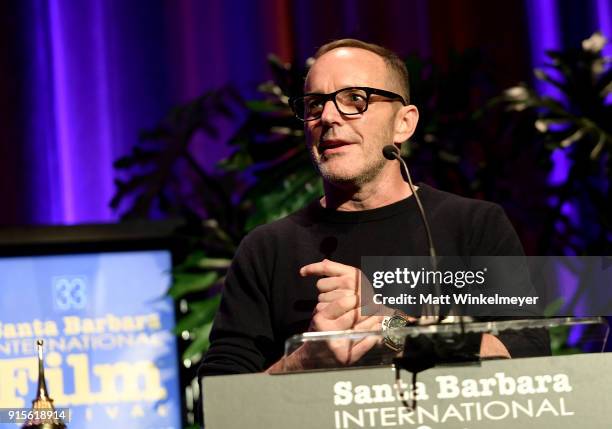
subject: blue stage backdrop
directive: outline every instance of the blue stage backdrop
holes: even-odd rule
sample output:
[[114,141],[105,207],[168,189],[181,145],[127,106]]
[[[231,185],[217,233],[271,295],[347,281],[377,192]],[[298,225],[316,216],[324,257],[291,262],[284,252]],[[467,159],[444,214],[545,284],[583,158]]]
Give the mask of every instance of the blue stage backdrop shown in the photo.
[[179,428],[181,421],[181,402],[179,393],[176,340],[171,330],[175,324],[173,302],[164,295],[170,280],[171,255],[166,251],[138,251],[132,252],[1,258],[0,263],[0,376],[0,403],[2,407],[30,407],[32,399],[36,396],[37,377],[36,338],[45,339],[46,373],[47,385],[57,407],[68,408],[73,412],[69,427],[85,429],[106,429],[111,427],[150,428]]

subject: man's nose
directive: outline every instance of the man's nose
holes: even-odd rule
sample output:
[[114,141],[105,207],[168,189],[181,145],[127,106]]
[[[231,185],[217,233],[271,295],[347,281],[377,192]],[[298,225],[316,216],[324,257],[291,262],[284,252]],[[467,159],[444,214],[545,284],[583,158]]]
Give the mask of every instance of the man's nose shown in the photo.
[[332,123],[337,122],[341,119],[341,115],[336,106],[333,100],[328,100],[324,105],[323,110],[321,114],[321,121],[324,123]]

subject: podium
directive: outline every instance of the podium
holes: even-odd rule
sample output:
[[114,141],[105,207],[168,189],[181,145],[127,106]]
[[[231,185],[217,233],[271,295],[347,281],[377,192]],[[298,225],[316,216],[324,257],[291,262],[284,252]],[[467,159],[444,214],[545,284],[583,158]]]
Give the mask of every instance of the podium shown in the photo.
[[[358,368],[342,366],[330,367],[331,359],[307,371],[275,375],[255,374],[203,378],[205,429],[225,428],[332,428],[336,429],[402,427],[423,429],[446,428],[474,429],[481,428],[610,428],[609,391],[612,384],[612,353],[590,353],[517,359],[477,360],[455,364],[448,363],[420,372],[414,385],[407,370],[398,380],[398,372],[392,363],[398,353],[385,353],[384,345],[372,349],[373,356]],[[565,318],[467,324],[462,328],[464,332],[486,332],[497,334],[509,330],[517,332],[526,329],[550,329],[579,325],[586,345],[594,351],[602,350],[608,333],[607,323],[601,318]],[[312,333],[294,337],[287,342],[288,353],[308,341],[339,344],[361,341],[368,336],[385,335],[380,332],[344,332],[340,333]],[[424,333],[439,338],[458,330],[458,326],[450,324],[403,328],[402,335],[415,337]],[[411,399],[416,400],[416,407],[411,406]]]

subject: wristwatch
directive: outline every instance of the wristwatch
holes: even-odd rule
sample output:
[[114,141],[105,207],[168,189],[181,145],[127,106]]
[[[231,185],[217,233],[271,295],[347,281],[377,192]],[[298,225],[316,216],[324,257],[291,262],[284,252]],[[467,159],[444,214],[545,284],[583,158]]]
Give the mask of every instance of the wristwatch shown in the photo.
[[383,341],[386,346],[395,351],[398,352],[403,349],[404,341],[404,336],[400,335],[394,335],[392,331],[396,328],[401,328],[412,325],[416,322],[412,320],[406,314],[396,309],[393,315],[383,318],[382,325],[382,329],[384,337]]

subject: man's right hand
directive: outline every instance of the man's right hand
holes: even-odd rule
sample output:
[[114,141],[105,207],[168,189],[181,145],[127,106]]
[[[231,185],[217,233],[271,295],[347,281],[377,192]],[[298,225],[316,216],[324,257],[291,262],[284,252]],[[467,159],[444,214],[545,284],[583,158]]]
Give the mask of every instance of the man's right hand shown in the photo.
[[[361,291],[362,281],[366,281],[358,268],[325,259],[322,261],[307,265],[301,268],[299,272],[301,276],[316,276],[320,277],[315,284],[319,292],[318,302],[314,310],[309,330],[313,332],[355,330],[360,331],[371,331],[381,329],[382,319],[392,311],[382,307],[373,315],[362,315]],[[291,355],[284,358],[270,368],[268,372],[306,369],[319,365],[323,365],[331,360],[336,364],[349,365],[357,361],[378,342],[378,337],[372,336],[357,340],[340,339],[327,341],[323,344],[316,342],[307,342]],[[282,363],[282,369],[278,365]]]
[[351,329],[356,330],[370,330],[379,328],[382,317],[378,315],[372,315],[368,316],[362,315],[361,310],[362,305],[361,298],[362,281],[366,281],[358,268],[325,259],[322,261],[307,265],[300,269],[301,277],[312,276],[320,277],[315,284],[319,292],[318,301],[313,314],[310,331],[338,331]]

